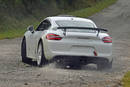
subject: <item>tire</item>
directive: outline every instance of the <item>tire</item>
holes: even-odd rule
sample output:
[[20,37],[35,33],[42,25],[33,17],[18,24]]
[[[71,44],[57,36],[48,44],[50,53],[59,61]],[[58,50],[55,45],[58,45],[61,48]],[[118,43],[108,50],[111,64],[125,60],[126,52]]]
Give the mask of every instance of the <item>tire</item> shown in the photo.
[[44,54],[43,44],[41,40],[38,45],[37,52],[37,65],[38,67],[42,67],[42,66],[47,64],[48,62],[45,57]]
[[21,48],[21,50],[22,62],[27,63],[29,62],[29,58],[27,58],[26,51],[26,41],[25,36],[22,41]]
[[112,67],[112,61],[110,62],[106,59],[105,59],[101,61],[98,61],[97,65],[97,69],[100,70],[107,69],[111,69]]

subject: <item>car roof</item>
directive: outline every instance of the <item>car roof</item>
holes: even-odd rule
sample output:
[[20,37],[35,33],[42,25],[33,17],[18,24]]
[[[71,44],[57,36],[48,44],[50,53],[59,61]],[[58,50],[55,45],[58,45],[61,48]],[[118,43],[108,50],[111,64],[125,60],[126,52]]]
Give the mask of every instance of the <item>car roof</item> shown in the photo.
[[72,20],[79,21],[89,22],[93,23],[93,21],[89,19],[85,18],[76,17],[70,16],[55,16],[51,17],[46,17],[49,19],[53,21],[68,20]]

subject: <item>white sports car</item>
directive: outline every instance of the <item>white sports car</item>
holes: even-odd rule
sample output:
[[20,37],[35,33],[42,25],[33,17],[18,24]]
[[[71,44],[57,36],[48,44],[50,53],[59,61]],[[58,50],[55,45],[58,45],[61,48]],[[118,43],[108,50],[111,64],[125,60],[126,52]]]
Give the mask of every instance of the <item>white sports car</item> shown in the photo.
[[99,28],[97,28],[96,24],[92,21],[89,19],[76,17],[68,16],[56,16],[52,17],[48,17],[43,20],[37,28],[38,29],[34,29],[33,26],[29,26],[27,30],[24,35],[22,42],[21,49],[22,60],[23,62],[27,62],[28,58],[30,58],[37,61],[37,65],[40,66],[47,64],[48,61],[56,59],[59,62],[63,63],[62,60],[69,60],[68,64],[72,65],[76,65],[92,63],[97,64],[98,68],[103,68],[107,67],[111,68],[112,66],[112,62],[113,60],[111,56],[112,56],[112,39],[107,33],[106,34],[107,30]]

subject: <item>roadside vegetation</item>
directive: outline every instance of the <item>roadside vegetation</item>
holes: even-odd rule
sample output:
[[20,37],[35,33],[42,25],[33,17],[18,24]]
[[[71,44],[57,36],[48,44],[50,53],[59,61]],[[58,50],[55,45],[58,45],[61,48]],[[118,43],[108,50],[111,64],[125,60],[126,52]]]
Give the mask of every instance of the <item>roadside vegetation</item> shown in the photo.
[[27,26],[32,25],[36,28],[36,27],[39,23],[41,21],[47,16],[49,16],[61,14],[65,14],[77,16],[82,17],[86,17],[90,16],[94,14],[111,5],[117,1],[118,0],[0,0],[0,39],[8,38],[6,39],[17,37],[21,37],[24,33],[26,30]]
[[127,72],[122,81],[123,83],[123,87],[130,87],[130,71],[128,72]]
[[98,12],[99,12],[105,8],[106,8],[111,5],[115,3],[117,0],[103,0],[103,1],[96,3],[94,6],[83,9],[74,11],[69,13],[69,14],[74,15],[80,17],[88,17]]

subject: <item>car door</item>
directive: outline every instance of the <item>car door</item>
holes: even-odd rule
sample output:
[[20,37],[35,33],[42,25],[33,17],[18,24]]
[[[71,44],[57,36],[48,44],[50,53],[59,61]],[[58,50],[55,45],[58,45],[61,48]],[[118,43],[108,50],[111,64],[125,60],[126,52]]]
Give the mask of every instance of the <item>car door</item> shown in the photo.
[[45,20],[42,22],[40,24],[32,35],[32,40],[31,43],[32,43],[31,47],[32,45],[31,49],[31,53],[34,59],[36,56],[37,51],[38,43],[44,31],[48,29],[51,25],[49,20],[45,19],[47,20]]

